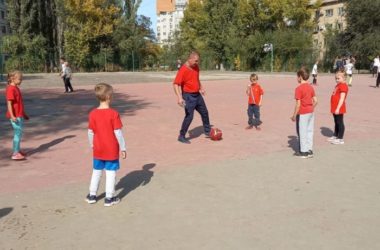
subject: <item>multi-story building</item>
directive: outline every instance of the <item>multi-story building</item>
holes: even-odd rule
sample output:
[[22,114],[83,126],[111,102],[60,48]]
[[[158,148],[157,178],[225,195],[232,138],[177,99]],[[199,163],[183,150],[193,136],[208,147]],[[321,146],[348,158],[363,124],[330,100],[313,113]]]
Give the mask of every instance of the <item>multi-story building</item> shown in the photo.
[[8,22],[6,18],[7,12],[5,0],[0,0],[0,37],[10,33],[9,25]]
[[[314,47],[318,50],[320,59],[322,58],[326,50],[326,46],[325,35],[329,30],[335,30],[342,31],[346,28],[347,24],[345,17],[345,0],[323,0],[321,6],[315,12],[313,16],[316,24],[313,31],[313,39]],[[310,3],[315,4],[317,0],[311,0]]]
[[175,31],[179,30],[179,25],[184,15],[184,11],[188,0],[157,0],[157,28],[156,33],[158,42],[162,45],[166,44],[170,44],[172,38],[175,33]]

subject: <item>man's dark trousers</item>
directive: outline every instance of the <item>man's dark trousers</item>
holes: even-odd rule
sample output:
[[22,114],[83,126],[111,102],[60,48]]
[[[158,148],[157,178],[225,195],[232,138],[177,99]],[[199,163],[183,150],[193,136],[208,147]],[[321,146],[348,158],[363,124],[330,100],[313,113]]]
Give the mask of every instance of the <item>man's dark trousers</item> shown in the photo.
[[194,114],[194,110],[198,111],[201,116],[202,121],[205,133],[209,135],[211,127],[210,125],[208,111],[206,105],[202,96],[200,93],[189,93],[183,92],[182,96],[185,102],[185,118],[184,118],[180,132],[180,136],[185,136],[193,119]]

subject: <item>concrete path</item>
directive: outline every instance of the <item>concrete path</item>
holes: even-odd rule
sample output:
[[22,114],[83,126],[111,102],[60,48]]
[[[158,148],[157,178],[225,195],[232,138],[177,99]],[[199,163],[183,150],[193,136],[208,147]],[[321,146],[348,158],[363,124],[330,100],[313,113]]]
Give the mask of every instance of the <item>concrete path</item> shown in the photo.
[[[61,88],[28,86],[29,79],[23,83],[25,102],[32,119],[26,125],[24,145],[30,155],[27,161],[17,162],[10,161],[11,131],[3,115],[0,119],[0,249],[242,249],[379,249],[380,215],[380,184],[379,180],[380,120],[378,109],[380,90],[371,87],[375,80],[367,75],[356,76],[349,94],[346,127],[345,145],[335,146],[326,142],[326,137],[331,136],[333,123],[329,110],[329,98],[334,85],[333,75],[322,75],[316,90],[320,102],[316,111],[315,140],[315,157],[311,159],[298,159],[291,155],[298,148],[293,124],[289,118],[294,107],[293,92],[296,85],[294,75],[283,74],[260,76],[260,81],[266,92],[262,112],[264,122],[262,131],[246,131],[246,99],[244,92],[248,76],[236,73],[234,80],[218,79],[204,81],[208,93],[206,99],[213,124],[224,131],[224,141],[214,142],[202,137],[199,116],[194,119],[191,129],[191,145],[182,145],[175,140],[184,111],[176,106],[170,83],[141,83],[116,84],[115,106],[122,115],[128,147],[128,159],[122,163],[117,190],[123,202],[111,208],[103,207],[104,187],[102,183],[97,204],[89,205],[84,202],[91,170],[91,153],[86,140],[87,112],[97,104],[92,93],[93,84],[78,84],[76,93],[63,95]],[[2,92],[0,102],[4,102]]]

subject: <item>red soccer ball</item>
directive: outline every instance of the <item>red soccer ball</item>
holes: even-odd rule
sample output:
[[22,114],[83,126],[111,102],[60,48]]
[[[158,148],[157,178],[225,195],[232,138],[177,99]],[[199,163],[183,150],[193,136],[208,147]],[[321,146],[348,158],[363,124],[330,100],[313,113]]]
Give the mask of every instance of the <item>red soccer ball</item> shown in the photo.
[[222,139],[222,131],[220,129],[216,128],[212,128],[210,132],[210,136],[211,140],[217,141]]

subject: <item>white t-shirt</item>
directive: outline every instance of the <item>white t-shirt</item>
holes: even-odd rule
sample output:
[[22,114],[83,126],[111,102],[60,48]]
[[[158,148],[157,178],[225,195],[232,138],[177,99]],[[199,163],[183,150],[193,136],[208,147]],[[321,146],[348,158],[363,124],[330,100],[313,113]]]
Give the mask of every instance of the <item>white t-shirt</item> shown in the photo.
[[317,75],[318,73],[317,67],[318,68],[317,64],[314,64],[313,68],[312,69],[312,75]]
[[352,75],[352,71],[354,67],[355,66],[351,63],[349,63],[345,65],[345,69],[347,74],[350,75]]
[[374,67],[379,67],[380,65],[380,61],[378,57],[377,57],[375,58],[374,59]]

